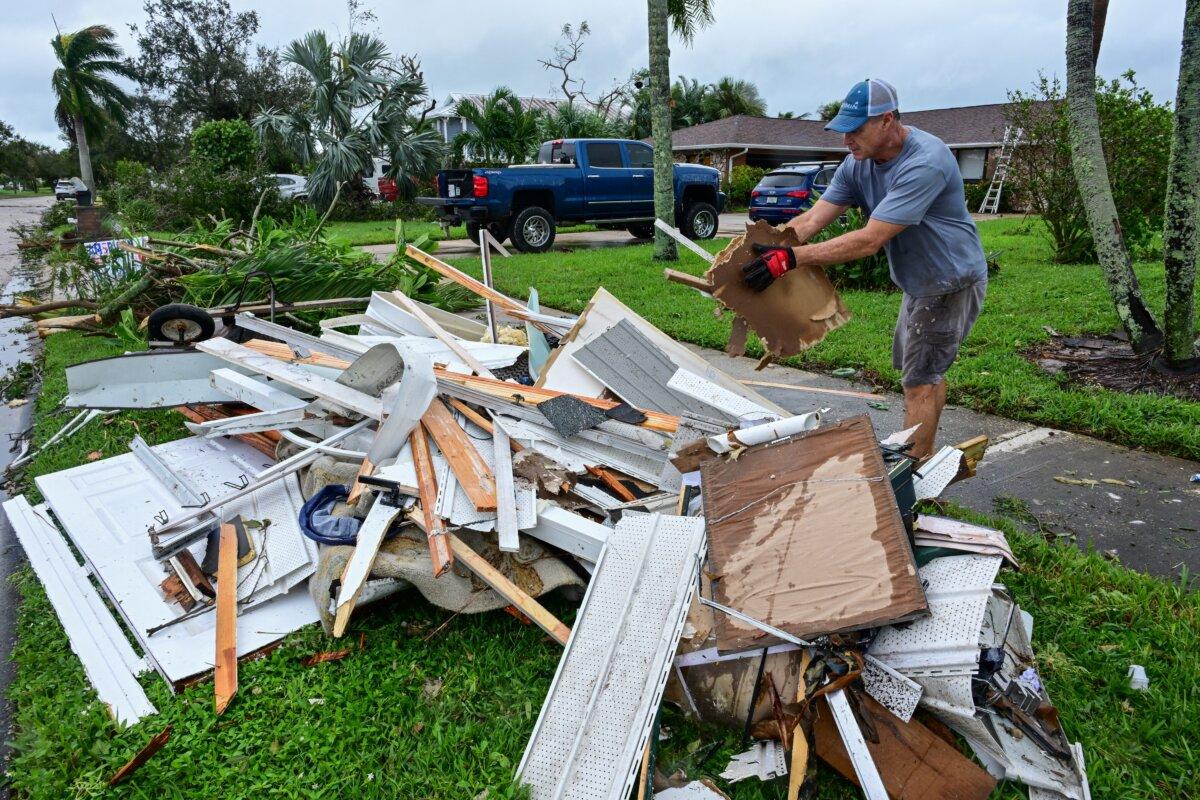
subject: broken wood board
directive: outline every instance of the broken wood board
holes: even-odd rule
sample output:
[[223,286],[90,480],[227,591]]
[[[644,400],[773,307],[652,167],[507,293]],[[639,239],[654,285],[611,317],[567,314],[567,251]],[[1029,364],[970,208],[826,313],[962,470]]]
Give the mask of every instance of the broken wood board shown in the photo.
[[521,781],[530,786],[532,800],[575,798],[582,800],[625,800],[631,791],[695,587],[704,548],[704,522],[701,518],[626,512],[608,538],[517,773]]
[[762,292],[755,291],[745,283],[742,268],[757,257],[752,245],[793,247],[801,244],[794,230],[788,228],[778,229],[760,220],[749,224],[744,235],[736,237],[716,258],[706,277],[713,286],[712,295],[724,306],[745,319],[759,336],[767,353],[777,357],[794,355],[820,342],[828,332],[844,325],[852,316],[821,267],[800,266],[787,272]]
[[[866,747],[877,766],[888,796],[894,800],[987,800],[997,782],[983,769],[917,721],[902,722],[871,698],[858,693],[859,711],[867,716],[877,740],[866,739]],[[825,700],[821,697],[815,706],[814,721],[815,750],[818,756],[846,779],[858,783],[853,766]]]
[[354,551],[343,570],[333,629],[333,637],[341,637],[345,632],[351,614],[366,583],[377,553],[392,523],[401,512],[400,508],[385,505],[379,496],[359,529]]
[[215,712],[218,716],[225,711],[237,691],[238,683],[237,647],[236,643],[238,534],[237,527],[243,523],[236,517],[231,521],[220,524],[219,552],[217,574],[214,672]]
[[668,357],[674,364],[783,416],[789,413],[711,364],[704,358],[670,337],[621,302],[601,286],[595,293],[574,326],[560,341],[559,345],[552,353],[536,384],[539,388],[565,391],[581,396],[600,397],[604,391],[604,385],[584,370],[572,357],[575,352],[603,334],[620,320],[626,320]]
[[456,357],[478,375],[485,377],[494,377],[490,370],[481,364],[475,357],[471,355],[457,338],[446,331],[414,302],[400,291],[392,292],[393,299],[425,326],[439,341],[453,352]]
[[[869,418],[862,415],[776,443],[749,448],[734,460],[712,458],[700,464],[709,540],[709,573],[714,577],[714,600],[799,638],[869,627],[911,618],[928,609],[908,539]],[[727,615],[719,615],[716,626],[717,644],[723,651],[747,649],[774,642],[759,629]]]
[[3,509],[66,634],[71,649],[79,659],[89,681],[111,716],[122,726],[132,725],[145,716],[158,713],[136,678],[147,666],[133,651],[120,627],[91,583],[61,534],[50,520],[49,511],[45,505],[34,507],[21,495],[4,502]]
[[172,732],[172,725],[168,725],[165,729],[150,739],[145,746],[111,776],[107,783],[109,788],[117,785],[133,774],[161,749],[166,745]]
[[411,452],[418,490],[422,530],[426,533],[433,569],[434,576],[439,577],[453,562],[453,552],[447,537],[443,522],[435,513],[435,509],[438,493],[432,456],[423,426],[417,425],[410,434]]
[[495,477],[491,469],[480,455],[471,439],[455,419],[452,413],[440,399],[435,398],[426,410],[422,420],[422,424],[450,465],[459,484],[478,510],[494,511],[497,507],[497,493]]

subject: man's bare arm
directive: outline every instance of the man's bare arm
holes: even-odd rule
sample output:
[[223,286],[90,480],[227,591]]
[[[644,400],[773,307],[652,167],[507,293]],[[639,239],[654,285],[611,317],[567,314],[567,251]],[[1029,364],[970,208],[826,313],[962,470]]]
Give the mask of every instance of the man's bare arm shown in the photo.
[[796,265],[824,266],[844,263],[868,256],[877,252],[888,241],[907,227],[870,218],[865,227],[816,244],[808,244],[793,248]]
[[807,211],[788,222],[786,227],[791,228],[798,234],[801,243],[805,243],[845,212],[849,206],[837,205],[819,198]]

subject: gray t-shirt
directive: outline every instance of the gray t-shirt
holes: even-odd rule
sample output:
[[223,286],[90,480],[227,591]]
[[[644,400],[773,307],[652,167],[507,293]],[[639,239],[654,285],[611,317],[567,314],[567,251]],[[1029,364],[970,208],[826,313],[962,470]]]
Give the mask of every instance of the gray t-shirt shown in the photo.
[[987,278],[987,266],[977,229],[966,208],[962,178],[954,155],[939,138],[910,126],[900,153],[885,163],[877,163],[871,159],[857,161],[849,154],[838,168],[822,198],[837,205],[859,206],[868,217],[907,227],[885,244],[892,280],[910,296],[922,297],[955,292]]

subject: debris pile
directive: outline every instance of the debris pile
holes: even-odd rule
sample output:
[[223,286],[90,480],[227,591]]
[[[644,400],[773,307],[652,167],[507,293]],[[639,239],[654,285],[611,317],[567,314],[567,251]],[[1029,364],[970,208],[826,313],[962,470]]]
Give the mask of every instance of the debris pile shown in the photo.
[[[537,625],[565,649],[517,773],[534,798],[725,797],[714,781],[782,780],[796,799],[821,759],[872,798],[985,798],[1002,779],[1026,783],[1032,798],[1089,798],[1082,751],[1065,733],[1039,676],[1031,642],[1033,620],[998,581],[1001,568],[1018,568],[1002,533],[913,510],[974,470],[984,440],[944,448],[920,466],[905,454],[908,430],[881,440],[865,415],[830,423],[817,410],[795,416],[679,344],[600,288],[577,319],[555,315],[510,298],[412,246],[407,255],[488,302],[488,326],[392,292],[373,293],[365,312],[326,320],[317,338],[242,311],[216,336],[74,366],[67,373],[73,430],[113,409],[181,408],[193,437],[152,447],[135,438],[128,453],[38,477],[43,505],[14,497],[4,507],[98,695],[124,725],[156,712],[135,677],[148,664],[175,689],[213,672],[216,714],[236,700],[238,659],[267,651],[289,632],[318,621],[337,638],[370,601],[413,586],[432,603],[463,614],[503,608]],[[718,774],[657,776],[652,768],[659,707],[665,699],[697,718],[742,730],[745,749]],[[835,291],[799,273],[766,293],[804,290],[801,340],[770,339],[773,352],[795,352],[849,318]],[[569,585],[587,588],[571,629],[535,598]],[[761,231],[752,231],[721,254],[705,285],[741,314],[742,302],[719,289],[723,272]],[[493,343],[500,316],[524,327],[528,345]],[[979,760],[962,755],[956,733]]]

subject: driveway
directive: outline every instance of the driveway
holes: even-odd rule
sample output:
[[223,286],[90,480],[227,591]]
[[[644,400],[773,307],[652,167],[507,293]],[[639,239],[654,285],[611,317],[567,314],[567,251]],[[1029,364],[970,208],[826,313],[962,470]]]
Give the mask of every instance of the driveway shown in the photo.
[[[588,232],[562,233],[557,235],[552,249],[557,250],[621,246],[644,243],[644,241],[636,239],[623,230],[599,230]],[[718,236],[734,236],[744,232],[744,227],[749,221],[746,213],[721,213],[719,221]],[[458,240],[445,240],[438,243],[438,254],[444,256],[466,255],[478,252],[478,247],[465,239]],[[395,244],[365,245],[361,249],[374,254],[377,260],[387,260],[395,251]]]

